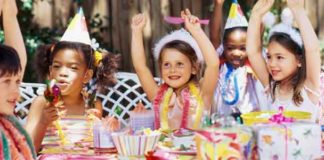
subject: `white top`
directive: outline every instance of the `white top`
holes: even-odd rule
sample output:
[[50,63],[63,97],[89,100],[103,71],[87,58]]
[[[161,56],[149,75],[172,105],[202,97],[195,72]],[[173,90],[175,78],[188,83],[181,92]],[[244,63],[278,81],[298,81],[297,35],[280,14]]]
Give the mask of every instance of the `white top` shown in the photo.
[[283,106],[285,111],[289,111],[287,110],[294,111],[301,111],[310,112],[312,115],[311,121],[314,122],[316,122],[320,117],[320,108],[318,104],[314,104],[309,98],[307,92],[306,94],[306,90],[315,94],[316,93],[305,86],[304,87],[301,91],[301,95],[303,98],[303,102],[298,106],[294,103],[292,99],[282,100],[276,94],[276,98],[274,102],[272,102],[272,99],[269,93],[268,95],[268,99],[270,108],[267,110],[273,110],[277,111],[280,106]]
[[[223,64],[220,69],[220,73],[219,78],[218,85],[216,89],[214,99],[215,103],[215,107],[212,109],[214,113],[216,109],[219,114],[230,114],[234,109],[238,109],[242,113],[247,113],[253,111],[257,111],[261,109],[267,103],[267,99],[265,99],[266,95],[264,94],[264,90],[261,84],[258,80],[254,78],[252,74],[248,72],[248,66],[243,66],[233,70],[232,74],[229,77],[228,81],[225,81],[225,76],[228,70],[227,65]],[[237,80],[238,94],[238,100],[235,104],[231,105],[226,105],[223,99],[223,95],[227,100],[233,100],[235,97],[234,76]],[[225,89],[223,88],[225,85]]]

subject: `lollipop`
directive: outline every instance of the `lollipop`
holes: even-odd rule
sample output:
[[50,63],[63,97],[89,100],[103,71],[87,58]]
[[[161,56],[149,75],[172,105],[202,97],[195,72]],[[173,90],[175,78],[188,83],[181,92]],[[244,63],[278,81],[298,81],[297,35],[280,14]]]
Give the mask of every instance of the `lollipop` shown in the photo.
[[[44,93],[45,99],[53,105],[58,111],[58,107],[62,105],[63,103],[62,99],[61,94],[60,88],[56,85],[56,80],[54,79],[50,80],[52,81],[47,81],[46,84],[47,84],[47,88]],[[60,113],[59,116],[58,120],[54,121],[54,124],[58,132],[58,134],[60,138],[63,145],[67,143],[67,141],[63,132],[62,128],[60,124],[60,115],[61,117]]]

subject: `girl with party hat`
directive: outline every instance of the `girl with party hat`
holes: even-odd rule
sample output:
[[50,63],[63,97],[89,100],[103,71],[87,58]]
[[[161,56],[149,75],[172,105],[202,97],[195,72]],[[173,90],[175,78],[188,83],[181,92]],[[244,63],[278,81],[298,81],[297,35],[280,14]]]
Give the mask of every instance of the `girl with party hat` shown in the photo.
[[[320,68],[321,62],[319,46],[319,42],[311,24],[303,7],[304,5],[304,0],[287,0],[287,5],[291,14],[296,21],[299,28],[299,31],[292,27],[293,20],[290,17],[288,20],[282,19],[282,22],[271,28],[267,52],[265,60],[261,54],[262,50],[261,33],[260,35],[261,18],[272,6],[275,0],[259,0],[253,8],[249,24],[247,42],[247,53],[253,69],[263,85],[267,90],[267,95],[269,99],[268,110],[277,110],[282,106],[286,110],[294,110],[310,112],[312,121],[317,121],[320,115],[320,108],[318,104],[320,97]],[[284,17],[288,14],[284,14],[280,17]],[[289,14],[289,10],[284,11]]]
[[[190,33],[183,29],[175,31],[165,36],[156,43],[154,50],[154,57],[158,62],[159,68],[163,82],[160,86],[155,81],[152,74],[146,65],[143,41],[143,36],[142,32],[146,22],[146,17],[142,14],[135,15],[132,19],[132,58],[134,67],[136,72],[139,77],[142,86],[149,99],[153,104],[155,115],[155,128],[162,128],[162,130],[173,130],[181,128],[199,129],[202,125],[201,120],[203,116],[203,112],[209,112],[212,102],[215,87],[216,87],[219,63],[217,56],[213,54],[214,48],[202,29],[201,29],[198,18],[192,15],[189,10],[181,11],[181,16],[185,22],[185,27]],[[204,73],[204,78],[201,80],[201,73],[204,63],[206,66]]]
[[[115,81],[114,74],[117,68],[117,63],[118,57],[111,54],[107,54],[103,55],[91,47],[91,42],[82,9],[81,8],[72,21],[60,41],[56,43],[44,48],[36,54],[39,65],[37,69],[43,79],[49,78],[55,80],[50,87],[50,92],[45,92],[43,96],[39,96],[35,98],[31,105],[27,121],[26,128],[33,140],[36,149],[39,150],[46,132],[50,132],[53,122],[55,122],[55,126],[58,131],[59,139],[56,140],[61,144],[72,144],[72,139],[78,137],[71,135],[70,138],[64,136],[62,129],[70,127],[63,124],[75,124],[74,128],[77,133],[84,129],[88,130],[90,128],[84,128],[83,124],[78,124],[78,118],[73,121],[68,117],[79,116],[83,116],[90,112],[99,118],[102,116],[102,105],[100,101],[95,99],[95,96],[88,96],[84,91],[84,86],[88,84],[91,79],[95,81],[93,94],[112,85]],[[67,118],[62,117],[58,114],[64,112]],[[57,124],[57,119],[62,119]],[[75,142],[82,139],[73,140]],[[89,102],[88,98],[92,98]],[[91,108],[90,111],[86,109]],[[75,126],[81,126],[79,128]],[[91,102],[91,104],[86,103]]]
[[246,19],[237,0],[233,0],[230,9],[228,17],[225,25],[223,38],[221,43],[220,32],[221,34],[222,12],[222,7],[225,0],[214,0],[215,5],[211,23],[210,36],[213,45],[217,48],[217,54],[220,56],[221,62],[219,80],[217,88],[215,92],[215,106],[212,112],[222,115],[234,114],[236,116],[241,114],[259,110],[262,99],[262,93],[260,84],[254,75],[247,60],[246,49],[247,28],[248,24]]
[[13,159],[24,159],[29,160],[36,159],[36,155],[32,141],[26,131],[18,121],[14,114],[15,107],[20,95],[19,87],[23,77],[26,64],[27,56],[23,39],[17,18],[18,11],[16,1],[10,0],[2,0],[0,3],[0,15],[2,13],[5,45],[0,44],[0,88],[3,92],[0,92],[0,159],[8,160]]

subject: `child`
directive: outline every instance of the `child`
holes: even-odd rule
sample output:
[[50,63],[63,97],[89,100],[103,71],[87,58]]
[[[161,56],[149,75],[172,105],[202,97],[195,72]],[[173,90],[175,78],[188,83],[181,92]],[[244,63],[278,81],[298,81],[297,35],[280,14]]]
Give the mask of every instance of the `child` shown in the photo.
[[[153,104],[155,115],[155,128],[161,128],[164,130],[184,128],[191,128],[198,129],[200,124],[203,110],[208,111],[208,113],[211,106],[214,91],[217,82],[218,68],[219,62],[217,56],[213,54],[214,49],[210,41],[201,28],[197,17],[191,15],[189,10],[181,11],[181,16],[185,22],[185,26],[189,33],[182,29],[165,36],[156,45],[154,51],[154,55],[158,62],[161,75],[164,82],[160,87],[155,81],[149,69],[146,65],[142,31],[146,23],[146,20],[143,14],[135,15],[132,20],[132,61],[143,88],[149,99]],[[199,84],[200,79],[199,74],[203,66],[204,59],[206,66],[204,77]]]
[[5,0],[0,2],[0,13],[3,13],[3,21],[5,37],[5,44],[12,46],[14,46],[14,48],[4,45],[0,45],[0,88],[2,91],[0,94],[0,159],[36,159],[36,155],[31,139],[27,133],[18,121],[13,114],[14,114],[14,109],[19,98],[20,93],[19,88],[20,83],[22,79],[24,70],[26,63],[26,52],[25,47],[22,36],[17,19],[18,9],[17,11],[16,1],[9,0]]
[[253,73],[248,62],[246,53],[247,21],[237,1],[238,0],[233,0],[225,27],[223,39],[223,44],[220,44],[221,42],[220,38],[222,18],[222,7],[225,0],[215,0],[213,16],[212,17],[210,33],[210,37],[214,47],[218,47],[217,51],[221,58],[221,63],[219,81],[215,94],[215,101],[216,105],[213,112],[223,115],[234,114],[235,116],[241,114],[259,110],[261,98],[258,85],[260,85]]
[[268,87],[268,96],[271,101],[270,110],[278,110],[278,107],[283,106],[287,110],[293,110],[306,111],[312,113],[312,120],[315,121],[319,118],[319,106],[317,105],[319,101],[320,77],[320,66],[321,62],[319,48],[319,43],[315,33],[304,9],[303,8],[304,0],[287,0],[287,4],[293,15],[300,29],[300,33],[290,25],[283,23],[277,25],[271,29],[266,61],[264,60],[261,54],[261,50],[262,46],[260,30],[261,22],[261,18],[272,6],[275,0],[259,0],[253,8],[248,30],[247,49],[248,57],[257,76],[260,80],[263,86]]
[[[111,54],[107,54],[98,60],[98,52],[94,52],[90,45],[91,43],[88,31],[87,31],[82,10],[80,10],[78,14],[75,16],[67,30],[60,41],[47,49],[47,52],[39,52],[38,58],[43,63],[36,63],[44,65],[38,68],[44,77],[48,76],[51,79],[55,79],[61,92],[61,100],[63,101],[64,111],[67,116],[77,115],[82,116],[86,114],[86,107],[93,106],[92,113],[101,119],[102,113],[102,105],[100,101],[96,100],[91,104],[86,104],[86,100],[82,92],[84,86],[89,82],[91,78],[95,78],[99,89],[100,88],[108,87],[115,82],[114,76],[117,66],[117,57]],[[27,121],[26,128],[30,134],[34,142],[35,147],[37,151],[39,150],[45,134],[46,130],[51,126],[53,122],[59,118],[59,113],[54,105],[48,102],[47,101],[44,96],[38,96],[33,102],[30,109]],[[39,58],[44,56],[43,60]]]

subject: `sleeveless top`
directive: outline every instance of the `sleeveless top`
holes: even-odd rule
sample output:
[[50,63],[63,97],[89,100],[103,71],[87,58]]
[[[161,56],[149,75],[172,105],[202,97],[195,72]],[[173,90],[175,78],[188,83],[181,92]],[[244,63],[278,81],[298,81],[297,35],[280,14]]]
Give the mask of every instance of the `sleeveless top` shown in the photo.
[[[217,113],[222,115],[226,114],[230,114],[234,110],[238,110],[242,113],[247,113],[252,111],[256,111],[260,110],[260,107],[268,101],[265,98],[264,90],[261,84],[253,75],[250,68],[247,66],[243,66],[233,70],[231,74],[226,79],[226,75],[229,69],[229,67],[225,64],[223,64],[220,69],[219,79],[214,98],[215,104],[213,108],[213,112],[217,112]],[[233,104],[225,104],[224,98],[232,102],[237,97],[237,101]],[[236,88],[235,83],[238,83]]]
[[36,159],[36,155],[33,144],[28,134],[27,133],[15,117],[11,115],[10,116],[6,115],[0,115],[0,137],[1,141],[0,146],[0,159],[11,160],[9,159],[29,160]]
[[289,110],[292,111],[301,111],[310,112],[312,115],[311,120],[312,122],[316,122],[320,117],[320,108],[318,104],[314,104],[309,98],[307,93],[306,90],[312,93],[317,94],[317,93],[304,86],[304,87],[301,91],[301,95],[303,98],[303,102],[298,106],[296,105],[292,99],[282,100],[276,94],[276,98],[273,102],[273,100],[269,93],[268,95],[268,99],[270,108],[267,110],[273,110],[278,111],[279,106],[283,106],[285,111]]
[[64,134],[65,139],[65,143],[64,144],[62,138],[60,138],[57,128],[53,125],[47,128],[45,136],[42,142],[42,153],[77,153],[82,152],[80,153],[85,153],[88,151],[88,147],[92,146],[93,137],[92,130],[92,125],[93,125],[89,119],[85,116],[73,115],[69,115],[60,119],[59,124],[61,125],[63,136]]

